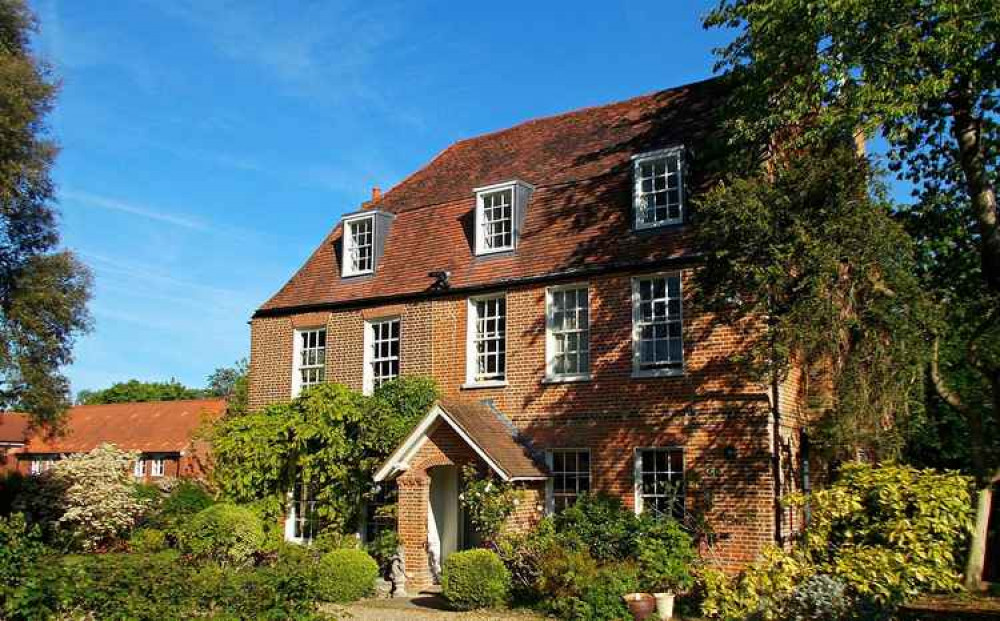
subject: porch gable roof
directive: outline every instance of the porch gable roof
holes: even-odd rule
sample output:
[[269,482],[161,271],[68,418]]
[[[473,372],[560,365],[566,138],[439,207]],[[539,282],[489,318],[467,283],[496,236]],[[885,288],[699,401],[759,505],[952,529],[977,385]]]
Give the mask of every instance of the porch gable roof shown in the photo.
[[503,481],[542,480],[547,478],[546,472],[530,454],[527,448],[517,440],[514,434],[491,406],[477,402],[453,400],[445,400],[437,402],[377,471],[374,478],[377,483],[409,469],[410,462],[424,442],[439,424],[448,424]]

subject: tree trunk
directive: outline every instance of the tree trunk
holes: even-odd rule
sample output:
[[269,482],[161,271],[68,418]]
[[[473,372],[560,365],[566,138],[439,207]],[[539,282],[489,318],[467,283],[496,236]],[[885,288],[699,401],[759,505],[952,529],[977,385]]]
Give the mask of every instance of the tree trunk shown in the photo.
[[[982,590],[983,586],[982,576],[984,571],[989,520],[992,498],[992,483],[987,483],[985,487],[979,489],[977,496],[975,524],[970,543],[970,551],[966,566],[964,584],[967,589],[973,591]],[[998,471],[994,478],[1000,478],[1000,471]]]
[[959,163],[964,175],[973,213],[981,239],[981,263],[984,276],[988,289],[995,294],[1000,293],[1000,229],[998,225],[996,194],[989,178],[981,137],[982,125],[981,119],[974,116],[973,103],[967,88],[960,86],[952,101],[954,111],[953,132],[959,149]]

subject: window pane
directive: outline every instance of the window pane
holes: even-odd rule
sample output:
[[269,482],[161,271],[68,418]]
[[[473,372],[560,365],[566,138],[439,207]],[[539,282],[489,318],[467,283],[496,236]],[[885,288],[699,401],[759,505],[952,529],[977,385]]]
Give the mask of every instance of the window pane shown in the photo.
[[638,160],[634,169],[636,178],[635,195],[635,210],[638,226],[650,226],[681,221],[683,209],[681,191],[681,153],[675,152],[652,158]]
[[589,492],[591,475],[589,465],[590,461],[589,450],[585,449],[561,449],[551,451],[552,475],[552,507],[556,512],[575,503],[581,493]]
[[550,364],[548,372],[552,375],[576,375],[589,373],[589,332],[588,291],[586,286],[574,289],[551,291],[549,310],[549,330],[551,337],[549,341],[553,350],[549,352]]
[[667,514],[679,519],[683,517],[685,492],[683,466],[683,449],[677,448],[668,449],[647,449],[640,452],[641,466],[641,492],[644,510],[660,514]]

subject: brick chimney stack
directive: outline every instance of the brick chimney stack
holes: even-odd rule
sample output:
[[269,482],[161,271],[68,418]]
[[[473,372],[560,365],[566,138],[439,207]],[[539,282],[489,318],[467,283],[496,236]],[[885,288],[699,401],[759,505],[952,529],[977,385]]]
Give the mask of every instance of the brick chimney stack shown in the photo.
[[381,189],[377,186],[372,187],[372,196],[371,201],[374,202],[378,201],[382,195]]

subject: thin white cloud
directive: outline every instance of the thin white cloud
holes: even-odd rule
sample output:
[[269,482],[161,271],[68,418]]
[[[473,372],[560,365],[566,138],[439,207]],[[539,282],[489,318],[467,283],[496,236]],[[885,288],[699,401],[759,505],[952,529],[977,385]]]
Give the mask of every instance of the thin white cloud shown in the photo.
[[59,196],[62,200],[66,200],[92,207],[115,211],[192,230],[205,231],[209,229],[208,225],[202,221],[194,218],[180,216],[143,205],[137,204],[114,198],[71,189],[64,189],[59,192]]
[[381,50],[392,43],[401,31],[397,18],[401,7],[380,6],[343,0],[298,5],[291,11],[287,4],[266,2],[228,2],[221,0],[146,0],[166,15],[184,21],[205,34],[212,45],[223,55],[235,61],[251,63],[276,79],[295,95],[344,101],[377,100],[379,89],[372,83],[378,74],[373,68]]

